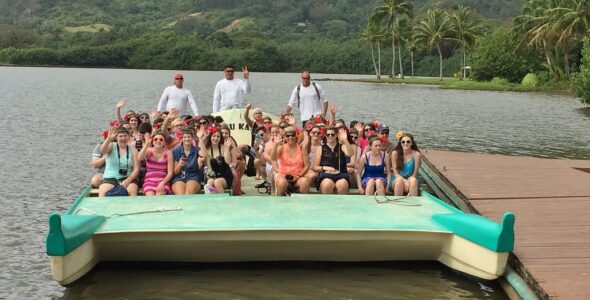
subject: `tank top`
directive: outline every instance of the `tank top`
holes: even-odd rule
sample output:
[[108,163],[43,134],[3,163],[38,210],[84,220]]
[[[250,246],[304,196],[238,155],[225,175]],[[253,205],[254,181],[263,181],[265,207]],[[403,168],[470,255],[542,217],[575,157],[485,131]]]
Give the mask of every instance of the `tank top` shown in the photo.
[[378,165],[370,165],[370,158],[369,154],[372,154],[369,152],[365,153],[365,160],[366,162],[364,168],[364,172],[362,176],[362,178],[386,178],[386,176],[384,172],[386,165],[384,159],[385,155],[382,151],[380,152],[381,158],[381,163]]
[[[105,171],[103,175],[104,178],[114,178],[119,179],[124,178],[130,176],[133,170],[134,161],[133,160],[133,154],[130,146],[126,144],[127,154],[122,156],[121,156],[119,152],[119,147],[117,142],[111,142],[114,144],[112,149],[110,153],[106,155],[105,164]],[[119,173],[119,169],[126,169],[127,171],[126,176]]]
[[404,163],[402,167],[399,171],[399,173],[402,177],[406,179],[410,177],[413,173],[415,168],[415,162],[414,158],[415,152],[413,152],[412,157],[409,162]]
[[337,170],[341,173],[347,173],[346,163],[347,165],[346,156],[343,152],[341,146],[338,142],[333,150],[326,144],[322,145],[321,157],[320,162],[320,166],[327,166],[332,167]]
[[299,176],[302,171],[304,167],[304,161],[302,149],[300,145],[296,145],[296,150],[295,154],[289,154],[287,148],[288,147],[283,148],[281,155],[278,158],[279,169],[279,173],[285,175],[295,175]]

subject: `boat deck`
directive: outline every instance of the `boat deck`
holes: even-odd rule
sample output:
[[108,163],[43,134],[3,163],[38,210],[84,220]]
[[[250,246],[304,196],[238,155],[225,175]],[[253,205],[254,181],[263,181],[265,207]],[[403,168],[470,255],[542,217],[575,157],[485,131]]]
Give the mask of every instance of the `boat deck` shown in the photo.
[[498,221],[504,211],[512,211],[517,217],[515,228],[515,248],[511,263],[529,284],[536,289],[537,294],[542,298],[571,299],[590,299],[590,289],[588,285],[590,278],[590,187],[590,161],[535,158],[429,150],[425,152],[426,170],[434,179],[439,189],[459,201],[458,206],[465,210],[476,211],[489,218]]
[[[295,194],[291,197],[268,197],[263,195],[231,197],[221,194],[188,195],[167,196],[102,198],[94,197],[85,197],[71,209],[71,213],[80,215],[97,214],[107,216],[107,220],[97,233],[125,231],[190,230],[221,230],[233,228],[248,229],[320,229],[389,230],[416,230],[450,232],[430,217],[434,214],[452,214],[458,211],[439,200],[433,201],[426,196],[420,197],[404,197],[397,204],[376,202],[386,199],[382,197],[370,197],[310,194],[305,195]],[[389,196],[390,200],[398,198]],[[174,225],[169,221],[174,219]]]

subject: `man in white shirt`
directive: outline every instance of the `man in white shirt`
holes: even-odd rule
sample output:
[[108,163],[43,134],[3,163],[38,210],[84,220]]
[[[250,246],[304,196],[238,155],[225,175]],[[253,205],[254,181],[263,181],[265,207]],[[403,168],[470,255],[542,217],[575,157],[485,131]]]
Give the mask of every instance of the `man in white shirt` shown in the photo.
[[328,105],[324,91],[320,85],[314,82],[311,82],[311,75],[307,70],[301,73],[301,80],[302,84],[295,87],[293,90],[287,107],[284,113],[290,113],[293,107],[295,106],[299,108],[301,117],[302,124],[316,116],[320,115],[323,119],[326,116]]
[[242,67],[243,76],[244,80],[234,78],[235,71],[234,66],[230,64],[224,67],[224,72],[225,78],[217,82],[214,92],[213,107],[213,113],[231,109],[242,108],[245,106],[245,94],[249,94],[251,91],[249,80],[249,71],[247,67]]
[[174,85],[166,87],[161,97],[157,108],[157,112],[160,113],[164,111],[169,111],[173,108],[178,109],[178,116],[187,115],[188,108],[189,104],[195,116],[199,115],[197,106],[192,94],[189,90],[183,87],[184,79],[183,74],[177,73],[174,77]]

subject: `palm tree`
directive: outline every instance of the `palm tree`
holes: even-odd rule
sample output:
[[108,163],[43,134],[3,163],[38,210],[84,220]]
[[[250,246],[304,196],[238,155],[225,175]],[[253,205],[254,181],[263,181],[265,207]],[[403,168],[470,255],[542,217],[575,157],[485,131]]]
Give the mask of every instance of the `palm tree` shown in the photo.
[[404,80],[404,75],[402,55],[402,48],[405,43],[411,38],[412,34],[412,28],[411,21],[407,18],[398,18],[396,21],[395,32],[394,32],[398,47],[398,57],[400,74],[400,78]]
[[480,19],[475,18],[470,8],[463,6],[459,6],[457,11],[454,11],[451,15],[451,23],[453,27],[453,34],[459,45],[462,51],[463,59],[463,79],[466,79],[466,54],[470,48],[474,45],[476,38],[482,35],[485,29],[482,25],[482,23]]
[[[360,40],[361,44],[369,42],[371,49],[372,59],[377,79],[381,79],[381,62],[380,47],[381,43],[387,39],[387,30],[378,24],[369,19],[367,26],[361,34]],[[376,63],[375,59],[374,48],[377,47],[378,59]]]
[[416,31],[416,39],[422,44],[423,44],[430,50],[436,47],[439,55],[440,80],[442,81],[443,72],[441,44],[447,41],[452,41],[452,25],[447,13],[439,8],[435,8],[427,10],[426,16],[418,25],[415,29]]
[[387,28],[389,31],[392,42],[392,78],[396,77],[395,76],[395,67],[396,53],[395,40],[396,22],[399,17],[405,15],[409,18],[413,18],[413,9],[412,5],[405,2],[405,0],[383,0],[383,4],[375,8],[373,14],[371,18],[376,21],[383,21],[387,24]]
[[414,57],[416,53],[419,48],[419,43],[414,33],[412,31],[412,36],[408,39],[406,47],[409,52],[410,52],[411,68],[411,76],[414,77]]
[[570,47],[574,40],[583,38],[590,28],[590,2],[587,0],[562,0],[558,5],[558,7],[548,8],[547,11],[547,15],[550,15],[555,22],[553,30],[558,33],[557,44],[561,46],[563,49],[565,72],[567,78],[570,78],[569,61],[568,56]]

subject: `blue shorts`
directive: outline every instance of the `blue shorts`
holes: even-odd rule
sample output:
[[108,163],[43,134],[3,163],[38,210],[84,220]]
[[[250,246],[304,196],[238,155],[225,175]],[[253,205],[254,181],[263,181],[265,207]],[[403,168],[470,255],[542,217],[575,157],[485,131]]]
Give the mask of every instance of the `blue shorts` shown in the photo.
[[180,174],[175,176],[174,176],[170,183],[174,184],[176,182],[182,182],[186,183],[191,180],[200,183],[202,180],[201,176],[198,174],[188,174],[183,178]]

